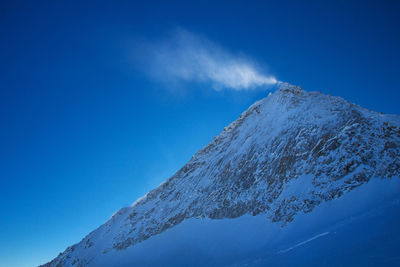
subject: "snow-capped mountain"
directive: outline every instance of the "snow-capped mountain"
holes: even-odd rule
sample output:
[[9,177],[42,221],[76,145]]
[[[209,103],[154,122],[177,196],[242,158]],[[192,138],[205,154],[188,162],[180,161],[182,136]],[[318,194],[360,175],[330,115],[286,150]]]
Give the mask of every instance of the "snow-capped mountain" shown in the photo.
[[[201,254],[209,260],[210,265],[249,265],[266,264],[262,260],[257,262],[248,254],[257,251],[280,254],[289,252],[304,244],[324,238],[332,231],[316,233],[301,241],[298,233],[314,233],[304,225],[318,221],[327,214],[338,214],[328,227],[351,216],[377,208],[378,202],[389,210],[398,209],[392,202],[385,202],[381,199],[396,199],[400,195],[398,179],[400,175],[400,116],[386,115],[365,109],[338,97],[330,96],[317,92],[306,92],[299,87],[283,83],[276,92],[255,103],[236,120],[228,126],[206,146],[195,154],[175,175],[128,207],[123,208],[114,214],[110,220],[88,235],[79,243],[68,248],[56,258],[44,266],[88,266],[157,265],[163,261],[166,266],[167,258],[178,265],[180,252],[166,252],[161,256],[155,251],[164,250],[178,242],[182,245],[197,243],[190,251],[193,258]],[[276,243],[283,234],[281,229],[292,229],[292,235],[285,234],[285,242],[291,246],[277,250],[283,243]],[[210,240],[226,240],[213,248],[215,253],[203,250]],[[246,251],[246,256],[231,262],[226,259],[233,259],[237,251]],[[229,244],[233,239],[247,245],[236,249]],[[366,203],[366,199],[377,200],[361,211],[359,203]],[[159,262],[147,260],[148,254],[159,255]],[[369,219],[361,218],[357,227],[371,223]],[[351,205],[355,207],[348,212],[337,208]],[[223,252],[217,249],[225,245],[227,255],[219,257]],[[195,234],[202,231],[211,234],[207,238]],[[307,223],[296,226],[302,220]]]

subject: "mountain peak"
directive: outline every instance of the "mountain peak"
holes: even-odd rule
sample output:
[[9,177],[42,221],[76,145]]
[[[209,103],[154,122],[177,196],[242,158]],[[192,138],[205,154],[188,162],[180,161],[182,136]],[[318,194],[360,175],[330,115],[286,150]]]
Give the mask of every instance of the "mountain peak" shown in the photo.
[[284,226],[292,222],[299,213],[308,213],[320,204],[337,198],[377,177],[384,179],[400,175],[400,117],[383,115],[362,108],[337,97],[329,96],[316,92],[306,92],[299,87],[282,82],[279,89],[271,96],[256,102],[235,121],[228,126],[206,146],[195,154],[180,170],[165,182],[135,202],[132,206],[121,209],[110,220],[87,236],[79,243],[71,247],[51,262],[47,266],[80,266],[88,265],[88,260],[96,259],[91,264],[95,267],[108,252],[117,253],[132,247],[179,224],[188,219],[204,218],[213,219],[230,219],[248,215],[254,216],[262,214],[270,221]]
[[303,90],[301,86],[293,85],[287,82],[279,82],[278,85],[278,90],[291,92],[293,93],[297,93]]

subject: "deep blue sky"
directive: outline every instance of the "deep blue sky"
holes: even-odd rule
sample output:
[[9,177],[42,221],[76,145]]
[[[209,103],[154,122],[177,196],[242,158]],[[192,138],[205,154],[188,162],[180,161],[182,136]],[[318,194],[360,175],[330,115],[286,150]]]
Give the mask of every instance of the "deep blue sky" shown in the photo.
[[174,173],[199,149],[208,142],[252,103],[268,94],[265,90],[237,91],[230,90],[214,91],[209,84],[179,83],[176,90],[140,71],[142,66],[132,58],[137,40],[157,40],[173,29],[179,27],[203,36],[234,53],[242,53],[269,67],[270,72],[279,79],[303,86],[307,90],[317,90],[342,97],[368,108],[385,113],[400,113],[399,99],[400,25],[398,1],[231,1],[166,2],[162,3],[148,1],[143,5],[128,1],[2,1],[0,5],[0,230],[0,266],[31,266],[46,262],[106,221],[116,210],[131,203]]

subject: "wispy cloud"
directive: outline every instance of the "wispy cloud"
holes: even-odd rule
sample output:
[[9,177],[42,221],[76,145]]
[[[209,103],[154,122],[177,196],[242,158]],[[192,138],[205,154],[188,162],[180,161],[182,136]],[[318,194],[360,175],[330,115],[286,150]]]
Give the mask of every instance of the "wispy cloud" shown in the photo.
[[262,86],[269,86],[277,83],[276,78],[257,67],[257,63],[242,55],[236,55],[232,53],[204,37],[180,29],[175,31],[166,38],[160,41],[141,45],[141,49],[136,52],[140,53],[142,65],[151,76],[156,79],[168,82],[180,82],[178,81],[209,83],[214,89],[219,90],[227,88],[238,90],[246,90],[256,88]]

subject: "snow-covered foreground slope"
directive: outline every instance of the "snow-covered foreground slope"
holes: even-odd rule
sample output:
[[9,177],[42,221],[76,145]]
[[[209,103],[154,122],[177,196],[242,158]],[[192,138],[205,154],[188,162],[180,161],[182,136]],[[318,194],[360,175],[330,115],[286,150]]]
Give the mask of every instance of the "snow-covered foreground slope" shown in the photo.
[[[327,96],[317,92],[306,92],[295,86],[283,85],[281,89],[270,96],[254,104],[210,143],[196,154],[184,167],[164,183],[130,206],[120,210],[107,222],[53,260],[48,266],[82,266],[161,265],[250,265],[307,263],[314,251],[320,251],[314,258],[316,265],[348,259],[350,265],[349,244],[354,244],[358,257],[381,256],[372,254],[372,239],[387,246],[391,241],[398,249],[399,232],[394,232],[391,240],[385,236],[389,230],[395,231],[398,209],[396,200],[399,195],[400,157],[400,120],[398,116],[385,115],[364,109],[337,97]],[[351,235],[361,229],[371,229],[359,236]],[[386,249],[387,255],[392,255],[390,249]],[[323,249],[331,247],[334,251]]]
[[365,266],[376,265],[395,266],[400,264],[399,250],[400,244],[400,178],[388,180],[373,180],[338,199],[323,203],[310,213],[299,215],[293,222],[282,228],[279,224],[268,222],[265,215],[250,216],[246,215],[233,219],[214,220],[210,219],[190,219],[183,222],[179,225],[123,251],[114,251],[93,259],[90,263],[91,266],[298,266],[302,265],[311,266]]

